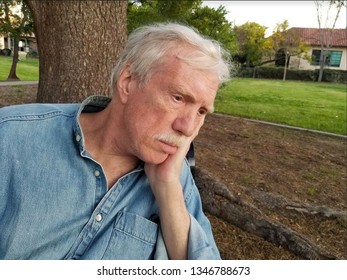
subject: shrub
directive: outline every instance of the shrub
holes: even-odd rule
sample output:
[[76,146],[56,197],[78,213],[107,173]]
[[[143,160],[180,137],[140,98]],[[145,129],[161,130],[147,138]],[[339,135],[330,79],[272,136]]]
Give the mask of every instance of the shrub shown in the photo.
[[39,56],[38,51],[36,50],[30,50],[26,55],[27,58],[38,58]]
[[[252,78],[252,77],[256,78],[269,79],[283,79],[283,75],[284,69],[283,67],[256,67],[254,68],[242,68],[237,74],[238,77],[248,78]],[[313,70],[299,70],[287,69],[286,79],[289,80],[312,81],[317,81],[319,74],[319,69]],[[322,81],[326,82],[341,83],[347,83],[347,71],[341,70],[324,69]]]
[[[326,69],[325,69],[323,73],[323,77],[322,80],[328,82],[339,83],[343,83],[347,84],[347,71],[338,70]],[[318,73],[317,76],[318,78]]]
[[11,49],[6,48],[1,50],[0,51],[0,55],[3,56],[10,56],[12,51],[11,50]]

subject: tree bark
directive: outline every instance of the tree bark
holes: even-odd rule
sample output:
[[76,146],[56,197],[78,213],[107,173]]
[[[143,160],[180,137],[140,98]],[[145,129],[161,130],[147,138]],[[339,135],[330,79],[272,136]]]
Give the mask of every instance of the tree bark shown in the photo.
[[116,63],[119,54],[124,45],[126,38],[126,24],[127,2],[122,0],[108,1],[74,1],[62,0],[58,1],[48,0],[39,1],[25,0],[33,13],[35,31],[40,59],[39,82],[37,102],[79,102],[88,96],[97,94],[108,96],[112,95],[109,88],[111,72]]
[[288,54],[286,49],[285,51],[285,62],[284,66],[283,81],[287,80],[286,79],[287,72],[288,62]]
[[325,67],[326,59],[326,48],[330,47],[329,46],[325,47],[325,42],[326,42],[324,34],[324,30],[320,28],[319,33],[320,31],[321,49],[321,50],[319,62],[319,71],[318,82],[322,82]]

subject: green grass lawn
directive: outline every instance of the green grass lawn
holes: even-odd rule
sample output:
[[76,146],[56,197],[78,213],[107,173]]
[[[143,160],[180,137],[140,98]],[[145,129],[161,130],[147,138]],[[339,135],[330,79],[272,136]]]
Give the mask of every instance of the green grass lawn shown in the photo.
[[216,112],[262,120],[294,126],[346,135],[346,85],[342,84],[320,83],[308,82],[253,79],[241,79],[235,78],[220,90],[216,99],[215,108]]
[[[30,81],[34,81],[39,79],[39,60],[33,58],[27,59],[25,57],[21,58],[17,65],[17,76],[21,79],[19,80]],[[2,80],[6,80],[8,76],[12,63],[12,57],[10,57],[0,56],[0,81]]]

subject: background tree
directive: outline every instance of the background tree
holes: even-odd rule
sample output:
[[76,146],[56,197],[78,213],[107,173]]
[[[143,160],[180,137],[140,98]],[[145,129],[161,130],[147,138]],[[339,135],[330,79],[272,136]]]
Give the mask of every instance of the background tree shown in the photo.
[[283,81],[287,80],[286,79],[286,74],[290,56],[299,56],[305,53],[307,49],[307,45],[303,42],[299,36],[295,31],[295,29],[288,29],[289,25],[287,20],[285,20],[281,23],[277,24],[271,37],[270,38],[273,51],[277,54],[276,58],[277,64],[281,60],[281,56],[284,61],[284,65]]
[[129,0],[127,11],[127,29],[128,33],[130,33],[137,28],[143,25],[146,25],[155,22],[159,22],[164,20],[164,17],[159,13],[157,8],[158,0]]
[[187,22],[187,19],[192,12],[193,7],[201,6],[202,0],[168,0],[164,1],[160,0],[129,0],[128,9],[128,33],[130,33],[135,29],[143,25],[144,25],[156,22],[163,22],[171,20],[181,22]]
[[235,35],[237,39],[238,46],[238,50],[237,54],[238,62],[242,64],[245,64],[247,68],[252,67],[259,64],[262,59],[266,41],[265,36],[266,27],[254,22],[248,22],[239,26],[235,26],[234,29]]
[[[315,1],[314,0],[317,14],[317,18],[319,30],[320,40],[320,47],[321,47],[319,63],[320,66],[319,71],[318,82],[321,82],[323,77],[324,69],[327,63],[327,59],[329,56],[329,51],[328,51],[331,46],[332,38],[332,34],[334,29],[341,10],[343,6],[346,6],[346,2],[342,0],[333,0],[329,1]],[[333,11],[335,7],[335,12]]]
[[159,0],[158,3],[158,11],[165,19],[176,20],[183,20],[187,18],[191,12],[194,7],[201,6],[202,0],[179,0],[181,1],[173,0],[169,0],[163,1]]
[[235,38],[235,34],[232,29],[231,23],[226,19],[227,12],[224,6],[220,6],[217,8],[212,8],[205,6],[197,5],[192,9],[192,13],[188,14],[187,23],[192,26],[193,26],[203,34],[213,39],[218,41],[228,50],[232,53],[236,52],[237,46],[236,40]]
[[27,5],[21,1],[5,0],[0,0],[0,33],[6,36],[8,36],[8,40],[13,39],[14,44],[12,65],[8,76],[7,80],[19,80],[19,79],[16,73],[17,65],[19,58],[19,44],[21,37],[25,35],[29,35],[33,33],[33,23],[31,15]]
[[62,0],[58,1],[48,0],[39,1],[25,0],[33,14],[35,31],[40,59],[39,82],[37,102],[79,102],[88,96],[98,94],[110,96],[109,84],[111,72],[116,63],[119,53],[124,45],[126,37],[126,20],[127,2],[122,0],[108,1],[74,1]]
[[226,18],[227,12],[223,6],[215,9],[206,6],[202,6],[202,0],[169,0],[165,1],[157,0],[135,0],[133,1],[129,1],[128,12],[128,33],[140,26],[151,23],[158,22],[174,21],[184,23],[193,26],[203,34],[222,43],[226,49],[232,50],[236,49],[234,35],[231,25]]

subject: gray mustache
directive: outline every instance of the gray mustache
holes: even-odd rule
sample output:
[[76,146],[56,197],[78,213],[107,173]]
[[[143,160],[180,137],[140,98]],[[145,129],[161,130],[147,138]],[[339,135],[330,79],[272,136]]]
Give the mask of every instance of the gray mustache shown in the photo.
[[157,135],[155,137],[156,141],[157,140],[165,142],[171,145],[173,145],[179,147],[184,143],[186,137],[174,134],[166,133],[162,133]]

